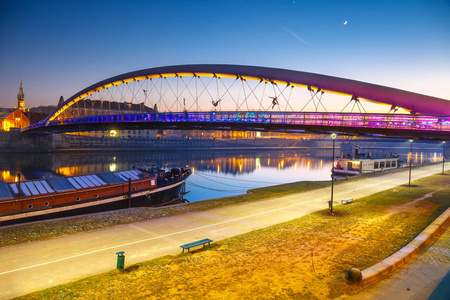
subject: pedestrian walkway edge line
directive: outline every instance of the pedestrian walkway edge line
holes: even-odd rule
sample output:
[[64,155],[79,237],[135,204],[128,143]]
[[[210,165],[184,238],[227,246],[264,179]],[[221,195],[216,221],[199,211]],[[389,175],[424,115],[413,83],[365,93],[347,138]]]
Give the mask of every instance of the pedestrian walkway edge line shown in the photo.
[[358,284],[365,284],[374,281],[391,272],[400,268],[407,263],[408,263],[415,259],[421,251],[435,242],[438,238],[450,225],[450,207],[434,221],[413,240],[404,247],[380,262],[362,271],[362,279]]

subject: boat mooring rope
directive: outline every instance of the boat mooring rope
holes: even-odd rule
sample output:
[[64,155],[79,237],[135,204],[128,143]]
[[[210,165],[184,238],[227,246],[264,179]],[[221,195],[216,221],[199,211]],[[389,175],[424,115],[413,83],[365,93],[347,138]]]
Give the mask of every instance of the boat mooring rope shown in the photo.
[[242,188],[242,186],[238,186],[224,183],[219,181],[208,178],[205,176],[198,173],[194,173],[194,174],[206,179],[220,184],[228,186]]
[[245,193],[248,191],[246,190],[222,190],[210,188],[199,185],[191,182],[187,180],[186,181],[186,182],[192,185],[197,187],[214,191],[228,193]]
[[[213,175],[210,174],[206,175],[203,173],[202,177],[203,176],[207,176],[214,177],[223,179],[228,180],[233,180],[243,182],[252,182],[256,183],[273,184],[283,184],[283,182],[273,182],[259,181],[247,180],[241,179],[229,178],[221,176]],[[192,173],[194,174],[198,174],[197,171],[196,173]]]

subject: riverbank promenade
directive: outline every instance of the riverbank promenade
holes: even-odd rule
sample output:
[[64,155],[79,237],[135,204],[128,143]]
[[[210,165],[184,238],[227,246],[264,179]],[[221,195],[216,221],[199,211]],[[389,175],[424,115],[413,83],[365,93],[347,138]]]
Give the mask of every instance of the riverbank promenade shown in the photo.
[[[177,254],[181,252],[180,245],[206,238],[216,241],[301,217],[316,211],[328,208],[328,201],[330,197],[330,188],[323,188],[302,193],[208,210],[201,212],[190,213],[93,231],[59,237],[48,240],[22,244],[0,248],[0,252],[3,262],[0,266],[0,299],[8,299],[91,275],[116,268],[116,252],[125,251],[126,266],[170,254]],[[406,168],[397,172],[387,173],[382,176],[369,176],[335,185],[334,192],[335,205],[340,204],[340,200],[346,198],[356,199],[398,186],[408,184],[408,174],[409,170]],[[441,172],[443,165],[435,164],[413,169],[413,180],[429,176]]]

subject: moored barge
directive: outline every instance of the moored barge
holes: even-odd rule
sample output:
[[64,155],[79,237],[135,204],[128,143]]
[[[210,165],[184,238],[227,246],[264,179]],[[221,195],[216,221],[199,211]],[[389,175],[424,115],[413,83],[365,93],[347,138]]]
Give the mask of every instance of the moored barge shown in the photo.
[[0,184],[0,225],[6,225],[53,218],[141,206],[159,206],[183,201],[180,193],[185,181],[191,173],[190,168],[173,168],[166,172],[160,169],[141,168],[131,170],[106,173],[34,180]]
[[340,177],[347,177],[356,176],[361,174],[368,173],[381,172],[385,170],[395,169],[400,167],[400,162],[399,157],[396,153],[387,155],[378,155],[374,156],[370,153],[367,154],[359,152],[359,147],[356,145],[355,150],[353,155],[348,155],[337,160],[335,167],[332,170],[335,176]]

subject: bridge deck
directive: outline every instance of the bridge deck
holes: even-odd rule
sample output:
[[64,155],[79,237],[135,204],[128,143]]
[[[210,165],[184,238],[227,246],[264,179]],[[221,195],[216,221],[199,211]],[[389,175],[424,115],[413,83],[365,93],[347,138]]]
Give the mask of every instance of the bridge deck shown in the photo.
[[38,123],[24,129],[25,132],[49,133],[88,130],[104,130],[120,125],[124,128],[153,128],[190,129],[245,130],[269,131],[280,129],[294,132],[300,130],[316,132],[340,132],[353,134],[382,135],[423,138],[450,139],[450,116],[413,115],[375,114],[321,113],[277,112],[259,112],[255,111],[243,112],[213,112],[151,113],[123,114],[99,116],[89,116],[56,120],[46,123]]

